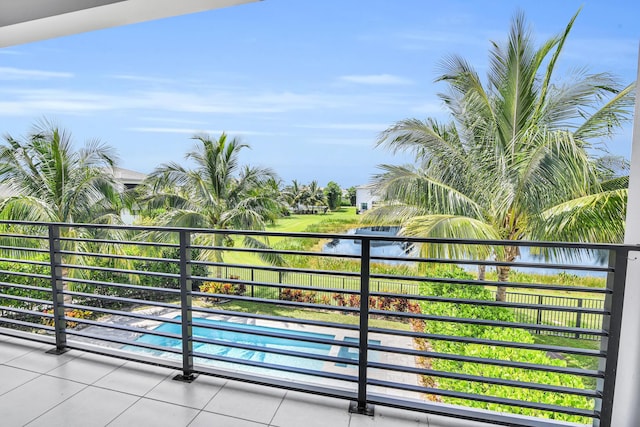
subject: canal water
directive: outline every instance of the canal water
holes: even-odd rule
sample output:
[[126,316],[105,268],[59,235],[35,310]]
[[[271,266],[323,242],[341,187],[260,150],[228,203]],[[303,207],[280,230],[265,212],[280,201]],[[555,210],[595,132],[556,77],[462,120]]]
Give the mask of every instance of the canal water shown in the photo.
[[[516,262],[548,264],[567,264],[599,267],[606,266],[607,260],[607,252],[588,253],[577,251],[570,256],[554,256],[546,261],[544,256],[532,254],[529,247],[521,247],[521,253]],[[405,257],[410,258],[419,256],[419,248],[402,242],[372,241],[371,250],[371,256],[390,257]],[[356,255],[361,255],[361,241],[348,239],[334,239],[323,246],[322,252],[327,253]],[[353,235],[380,236],[397,236],[401,227],[389,226],[378,226],[376,227],[365,227],[349,230],[344,234]],[[557,274],[563,271],[568,274],[580,276],[605,277],[605,273],[565,269],[527,268],[513,268],[524,273],[547,274]],[[411,265],[415,263],[408,260],[404,261],[390,261],[376,261],[393,265],[404,264]],[[475,266],[462,267],[471,270],[477,270]]]

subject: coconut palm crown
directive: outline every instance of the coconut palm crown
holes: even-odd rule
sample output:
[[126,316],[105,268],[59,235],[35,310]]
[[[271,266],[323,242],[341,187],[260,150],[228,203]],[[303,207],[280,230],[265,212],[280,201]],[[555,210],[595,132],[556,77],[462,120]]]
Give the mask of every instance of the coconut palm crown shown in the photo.
[[[564,81],[556,81],[554,72],[565,42],[578,14],[574,15],[562,33],[536,47],[523,14],[516,13],[506,43],[492,43],[487,78],[483,81],[471,65],[460,56],[451,56],[443,61],[443,74],[436,80],[447,84],[447,92],[439,95],[452,119],[448,124],[431,118],[401,120],[382,133],[376,143],[394,152],[409,152],[416,156],[416,165],[403,166],[381,165],[374,182],[387,204],[368,213],[370,222],[401,223],[405,235],[431,237],[506,240],[536,240],[598,242],[621,242],[623,235],[628,180],[603,174],[596,152],[607,149],[604,144],[631,116],[633,101],[633,84],[623,88],[607,73],[590,74],[584,70],[576,71]],[[517,246],[494,248],[491,253],[479,246],[425,245],[421,249],[431,256],[472,256],[478,258],[494,256],[500,261],[513,262],[519,254]],[[499,280],[507,280],[510,266],[498,267]]]
[[[150,211],[160,212],[155,219],[157,223],[174,226],[223,230],[263,230],[268,223],[273,223],[279,216],[283,208],[278,192],[271,183],[277,182],[275,173],[267,168],[241,166],[239,162],[239,152],[249,146],[234,138],[228,138],[224,132],[219,138],[213,138],[208,135],[198,135],[193,138],[196,142],[195,148],[184,157],[195,164],[194,169],[188,169],[175,162],[163,164],[149,176],[142,199]],[[224,233],[198,235],[201,243],[219,247],[223,245],[233,243],[231,237]],[[246,245],[253,247],[266,247],[266,243],[258,239],[247,236],[244,240]],[[222,251],[203,251],[202,256],[222,262]]]
[[4,145],[0,146],[0,182],[11,195],[0,202],[0,218],[8,220],[20,220],[42,222],[89,223],[120,223],[119,210],[121,203],[119,189],[113,178],[113,167],[116,161],[116,157],[112,148],[96,140],[87,142],[84,147],[76,150],[69,132],[48,123],[44,123],[35,127],[29,135],[21,140],[7,134]]

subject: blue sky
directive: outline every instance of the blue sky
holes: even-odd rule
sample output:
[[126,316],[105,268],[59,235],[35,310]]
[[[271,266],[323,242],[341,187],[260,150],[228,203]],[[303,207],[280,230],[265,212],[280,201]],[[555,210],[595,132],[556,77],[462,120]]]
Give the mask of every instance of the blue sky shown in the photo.
[[[321,0],[267,0],[231,8],[126,26],[0,49],[0,132],[18,136],[26,134],[34,122],[44,117],[70,130],[78,143],[96,137],[118,149],[121,166],[147,173],[163,162],[178,160],[194,145],[189,136],[204,131],[216,136],[223,131],[240,138],[252,147],[242,155],[242,163],[273,168],[286,184],[295,179],[304,183],[317,179],[322,186],[332,179],[344,187],[368,182],[380,163],[406,163],[409,159],[373,147],[377,134],[393,123],[406,117],[447,119],[437,95],[445,86],[434,82],[440,61],[448,54],[461,54],[484,75],[490,40],[504,40],[512,16],[518,8],[525,12],[539,42],[562,30],[575,11],[585,2],[559,65],[562,72],[585,65],[593,72],[611,71],[626,85],[636,78],[640,7],[633,1],[537,1]],[[630,156],[631,126],[627,126],[608,146],[615,154]]]

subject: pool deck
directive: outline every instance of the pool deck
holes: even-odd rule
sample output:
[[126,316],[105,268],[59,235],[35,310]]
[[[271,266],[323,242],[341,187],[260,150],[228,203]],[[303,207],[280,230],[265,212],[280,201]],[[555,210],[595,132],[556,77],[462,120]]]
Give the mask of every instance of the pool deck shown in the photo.
[[163,368],[96,355],[75,350],[59,355],[46,354],[51,346],[0,335],[0,424],[7,427],[22,426],[70,427],[109,426],[197,427],[202,426],[245,427],[364,427],[373,426],[396,427],[414,426],[435,427],[490,427],[486,424],[452,419],[377,406],[373,417],[348,413],[346,401],[224,380],[201,375],[191,384],[176,381],[172,379],[178,372]]

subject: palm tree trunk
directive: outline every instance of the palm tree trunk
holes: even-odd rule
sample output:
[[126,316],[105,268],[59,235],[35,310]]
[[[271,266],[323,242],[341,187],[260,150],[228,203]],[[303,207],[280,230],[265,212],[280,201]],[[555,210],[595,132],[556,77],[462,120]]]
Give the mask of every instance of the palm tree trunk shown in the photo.
[[484,281],[486,276],[486,266],[484,265],[479,265],[478,268],[478,280],[480,281]]
[[[219,247],[223,245],[224,240],[224,236],[221,234],[215,234],[214,239],[214,246]],[[216,263],[222,263],[223,259],[222,250],[216,249],[214,253],[214,259]],[[216,268],[216,278],[222,278],[222,271],[223,267],[219,264]]]
[[[511,267],[509,266],[499,266],[495,268],[497,268],[498,280],[500,282],[507,282],[509,278],[509,275]],[[506,301],[506,287],[498,286],[496,292],[496,301]]]
[[[497,261],[503,261],[509,263],[513,262],[519,254],[519,248],[516,246],[506,246],[504,249],[504,260],[497,259]],[[506,265],[502,266],[498,266],[496,267],[498,278],[498,282],[507,282],[509,279],[509,274],[512,266]],[[506,287],[498,286],[496,290],[496,301],[506,301]]]

